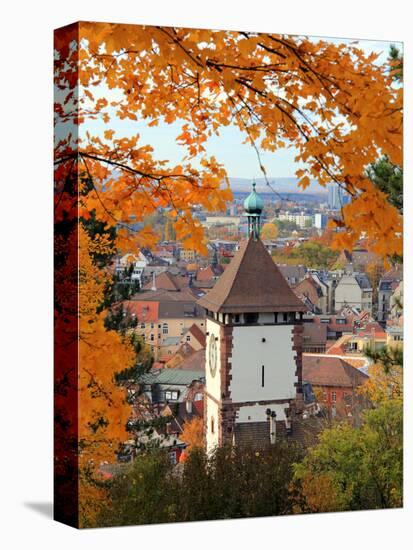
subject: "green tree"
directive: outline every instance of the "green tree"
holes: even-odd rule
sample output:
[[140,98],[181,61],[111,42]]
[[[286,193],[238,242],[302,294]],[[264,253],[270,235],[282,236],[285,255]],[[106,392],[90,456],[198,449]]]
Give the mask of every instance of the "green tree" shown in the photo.
[[181,521],[190,521],[280,515],[292,513],[292,504],[289,488],[293,475],[293,463],[302,458],[302,449],[295,444],[281,443],[265,450],[242,449],[231,447],[219,448],[209,455],[203,449],[195,448],[189,454],[184,464],[175,468],[169,462],[167,454],[156,450],[138,456],[130,467],[120,475],[116,476],[110,487],[111,505],[103,514],[101,521],[104,525],[121,525]]
[[278,228],[276,224],[272,223],[265,223],[262,227],[261,234],[261,238],[264,240],[268,239],[269,240],[273,240],[277,238],[278,234]]
[[[375,185],[378,189],[386,194],[390,203],[398,209],[400,213],[403,213],[403,171],[401,167],[391,162],[388,156],[384,155],[374,163],[370,164],[366,171],[367,176]],[[389,53],[389,62],[394,80],[400,83],[403,81],[403,56],[397,47],[391,45]]]
[[273,256],[275,261],[279,263],[303,264],[307,267],[317,269],[328,269],[334,264],[340,252],[331,249],[331,248],[316,241],[308,241],[291,250],[289,250],[285,255],[278,253]]
[[393,78],[397,81],[403,81],[403,56],[400,51],[395,45],[391,45],[389,53],[389,61],[392,68]]
[[363,425],[359,428],[355,428],[345,421],[323,431],[318,444],[309,450],[303,461],[295,465],[294,484],[297,501],[296,511],[307,512],[320,512],[388,508],[402,507],[403,498],[403,446],[402,403],[400,399],[394,399],[382,403],[378,408],[365,411]]
[[379,159],[376,163],[370,165],[367,169],[367,176],[375,185],[379,190],[386,194],[390,203],[403,213],[403,172],[402,168],[391,163],[386,155]]
[[376,363],[382,366],[383,370],[385,374],[389,373],[393,367],[403,367],[403,349],[399,347],[395,347],[383,346],[384,347],[377,351],[367,348],[365,351],[365,355]]
[[292,221],[284,220],[278,220],[278,218],[275,222],[278,228],[280,233],[290,233],[293,231],[298,229],[298,227],[296,223]]
[[178,479],[172,476],[172,467],[167,454],[160,451],[153,451],[146,454],[133,462],[132,466],[127,469],[122,475],[118,475],[110,485],[110,492],[112,504],[105,509],[98,523],[100,525],[106,526],[138,524],[163,523],[169,521],[173,521],[176,514],[174,510],[177,505],[176,499]]

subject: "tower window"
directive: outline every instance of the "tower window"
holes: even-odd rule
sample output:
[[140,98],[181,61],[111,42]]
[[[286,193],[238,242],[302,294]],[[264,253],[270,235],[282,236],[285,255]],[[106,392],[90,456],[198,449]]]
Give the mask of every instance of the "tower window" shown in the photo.
[[234,319],[235,323],[239,323],[240,319],[240,315],[238,314],[237,313],[234,317]]
[[258,321],[258,313],[245,313],[244,315],[246,324],[250,324],[257,323]]
[[261,370],[261,386],[264,387],[265,379],[265,369],[264,365],[262,365]]
[[211,432],[212,434],[215,433],[214,418],[215,417],[211,417]]

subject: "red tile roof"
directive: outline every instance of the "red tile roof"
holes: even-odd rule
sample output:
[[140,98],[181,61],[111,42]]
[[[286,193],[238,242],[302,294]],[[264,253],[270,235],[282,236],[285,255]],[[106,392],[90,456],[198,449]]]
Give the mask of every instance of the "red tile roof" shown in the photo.
[[206,339],[205,333],[200,329],[198,325],[194,324],[188,329],[187,335],[189,333],[194,336],[194,337],[199,343],[202,347],[205,347]]
[[215,277],[219,277],[223,272],[224,270],[221,265],[215,266],[209,265],[205,268],[202,268],[198,270],[196,276],[196,280],[202,282],[208,281],[215,278]]
[[142,300],[138,301],[128,300],[123,303],[124,307],[130,310],[132,314],[135,314],[137,318],[140,323],[154,322],[158,320],[159,306],[159,302],[155,301],[146,301]]
[[[157,290],[179,291],[184,285],[183,282],[169,272],[165,271],[157,275],[155,279],[155,286]],[[143,290],[152,290],[153,282],[149,281],[148,283],[144,285]]]
[[345,354],[345,350],[344,346],[348,340],[352,338],[354,336],[350,334],[348,335],[344,335],[331,345],[328,349],[326,353],[329,355],[338,355]]
[[380,324],[376,322],[370,322],[372,323],[367,323],[361,330],[357,332],[357,336],[366,337],[364,336],[379,338],[384,339],[386,338],[386,334]]
[[325,345],[327,338],[327,326],[324,324],[311,322],[303,323],[303,333],[304,343],[320,344]]
[[302,374],[303,380],[309,382],[314,386],[356,387],[368,380],[368,376],[351,365],[343,359],[326,355],[319,355],[303,354],[303,370]]
[[201,349],[197,351],[186,357],[180,364],[178,368],[182,370],[191,370],[196,371],[205,372],[205,349]]

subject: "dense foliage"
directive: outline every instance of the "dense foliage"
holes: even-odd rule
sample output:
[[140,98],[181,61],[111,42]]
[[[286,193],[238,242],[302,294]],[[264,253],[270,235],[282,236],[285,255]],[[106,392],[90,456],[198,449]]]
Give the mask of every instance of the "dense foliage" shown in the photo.
[[403,503],[403,408],[400,398],[382,402],[376,409],[367,410],[364,414],[364,422],[360,428],[353,427],[346,421],[323,431],[319,443],[308,451],[304,460],[295,466],[296,512],[323,512],[401,507]]
[[[291,146],[297,150],[296,160],[304,165],[295,172],[303,189],[315,178],[322,186],[334,180],[351,195],[352,201],[342,209],[342,220],[337,226],[347,228],[335,235],[334,245],[350,249],[365,233],[370,249],[384,257],[402,253],[401,216],[397,209],[386,200],[386,196],[364,173],[384,153],[394,165],[402,166],[402,118],[403,96],[400,60],[393,51],[387,64],[377,63],[377,54],[367,55],[355,44],[334,44],[326,41],[268,33],[241,32],[96,23],[82,23],[61,30],[55,41],[56,87],[58,91],[55,109],[59,124],[75,121],[85,126],[80,142],[75,142],[71,134],[62,137],[56,147],[56,179],[79,165],[79,172],[89,179],[92,189],[81,199],[80,212],[85,219],[93,209],[100,220],[119,227],[118,247],[133,235],[137,244],[150,246],[158,238],[146,223],[147,216],[166,207],[177,237],[187,247],[206,252],[202,227],[192,214],[192,205],[198,204],[208,211],[223,210],[231,196],[225,167],[207,153],[208,139],[230,124],[236,126],[257,154],[258,166],[266,179],[266,170],[260,154]],[[116,133],[109,124],[118,119],[133,123],[143,120],[151,127],[162,123],[179,125],[175,141],[183,148],[183,162],[173,167],[167,159],[157,160],[154,144],[143,144],[137,131],[131,136]],[[99,119],[108,126],[103,135],[95,133],[89,119]],[[80,97],[74,88],[81,81]]]
[[292,510],[293,501],[289,498],[289,487],[293,474],[292,463],[300,459],[303,451],[294,444],[281,444],[265,451],[243,450],[232,448],[221,448],[209,457],[203,449],[196,448],[190,453],[184,464],[174,469],[165,453],[158,451],[139,456],[129,468],[111,482],[110,492],[111,504],[98,520],[105,525],[121,525],[166,522],[208,520],[290,514]]
[[315,240],[310,240],[312,241],[305,242],[296,247],[288,249],[284,249],[281,253],[277,252],[273,254],[273,258],[276,263],[284,263],[292,265],[303,265],[309,268],[320,269],[327,269],[332,267],[340,253],[323,244]]

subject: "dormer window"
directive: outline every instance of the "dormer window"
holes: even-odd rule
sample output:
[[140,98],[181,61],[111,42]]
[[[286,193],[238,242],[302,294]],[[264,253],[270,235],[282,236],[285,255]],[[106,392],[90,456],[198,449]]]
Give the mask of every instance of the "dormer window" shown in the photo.
[[165,399],[169,401],[174,401],[178,400],[179,395],[179,391],[171,391],[167,390],[166,392],[165,390]]

